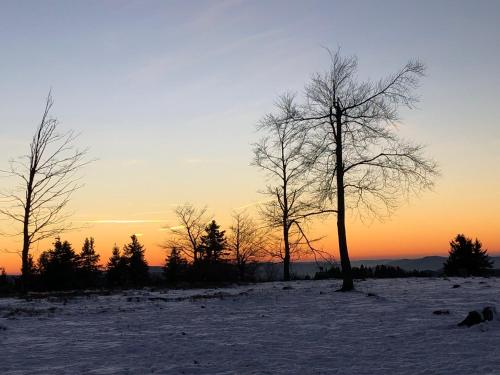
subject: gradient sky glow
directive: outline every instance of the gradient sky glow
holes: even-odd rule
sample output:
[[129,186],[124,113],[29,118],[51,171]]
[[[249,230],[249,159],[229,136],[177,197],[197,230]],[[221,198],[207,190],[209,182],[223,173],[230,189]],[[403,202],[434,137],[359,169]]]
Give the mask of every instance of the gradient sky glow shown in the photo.
[[[168,226],[176,225],[171,209],[187,201],[200,206],[207,205],[211,214],[226,227],[232,210],[264,199],[257,192],[264,184],[263,174],[249,165],[252,156],[251,143],[258,139],[254,124],[271,109],[276,96],[287,90],[299,92],[312,73],[326,69],[329,62],[323,46],[342,49],[344,54],[358,54],[362,78],[376,79],[397,69],[410,58],[420,58],[429,68],[418,92],[422,99],[417,110],[402,112],[401,135],[428,145],[428,155],[439,161],[442,174],[433,192],[427,192],[407,203],[389,220],[364,224],[352,217],[348,222],[348,238],[353,258],[397,257],[447,253],[449,240],[458,232],[481,239],[490,252],[500,252],[500,1],[248,1],[0,1],[0,170],[9,158],[24,154],[42,112],[44,98],[51,87],[55,101],[53,113],[61,122],[61,128],[80,131],[79,145],[91,147],[90,156],[100,159],[85,169],[86,186],[75,194],[71,208],[75,211],[74,222],[86,225],[86,229],[64,235],[79,250],[85,236],[93,236],[105,262],[115,241],[121,247],[132,233],[141,234],[150,264],[161,264],[165,254],[158,246],[168,235]],[[322,246],[337,255],[334,217],[316,225],[314,232],[328,235]],[[20,264],[18,255],[0,253],[0,266],[6,266],[8,272],[17,272]],[[1,237],[0,249],[19,250],[20,241]],[[45,242],[37,250],[45,250],[51,242]]]

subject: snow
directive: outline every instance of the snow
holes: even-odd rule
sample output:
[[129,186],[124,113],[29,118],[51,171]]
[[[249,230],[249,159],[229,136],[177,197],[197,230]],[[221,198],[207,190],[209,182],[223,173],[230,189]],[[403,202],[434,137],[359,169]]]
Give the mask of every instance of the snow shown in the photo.
[[[500,373],[500,321],[487,322],[468,328],[456,326],[470,311],[492,305],[500,306],[500,279],[437,279],[398,279],[370,280],[357,283],[357,291],[350,293],[335,293],[341,282],[335,280],[264,283],[216,289],[160,290],[136,290],[107,295],[93,295],[69,298],[53,297],[27,301],[20,299],[0,299],[0,374],[181,374],[496,374]],[[432,314],[437,310],[449,310],[449,314]]]

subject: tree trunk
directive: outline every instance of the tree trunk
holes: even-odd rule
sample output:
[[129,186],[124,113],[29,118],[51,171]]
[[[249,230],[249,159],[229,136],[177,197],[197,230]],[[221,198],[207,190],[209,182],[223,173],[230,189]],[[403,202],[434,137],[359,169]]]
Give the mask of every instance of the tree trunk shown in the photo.
[[[28,264],[29,262],[29,247],[30,247],[28,234],[27,229],[23,229],[23,245],[21,257],[22,257],[21,279],[21,283],[22,291],[25,292],[28,290],[29,278],[29,272],[30,272]],[[25,223],[24,228],[28,227]]]
[[285,224],[284,229],[284,253],[285,251],[283,266],[284,264],[284,281],[290,281],[290,248],[288,234],[288,228]]
[[343,280],[341,291],[349,291],[354,289],[351,267],[348,251],[345,222],[345,202],[344,179],[344,172],[342,140],[342,116],[340,110],[337,108],[336,123],[337,121],[336,148],[337,197],[337,226],[339,249]]
[[26,196],[26,204],[24,210],[23,233],[23,246],[21,256],[22,260],[21,277],[22,291],[27,292],[29,285],[30,274],[31,270],[29,268],[29,252],[31,243],[29,231],[30,215],[32,199],[33,182],[35,174],[35,170],[31,162],[31,167],[29,179],[27,187]]

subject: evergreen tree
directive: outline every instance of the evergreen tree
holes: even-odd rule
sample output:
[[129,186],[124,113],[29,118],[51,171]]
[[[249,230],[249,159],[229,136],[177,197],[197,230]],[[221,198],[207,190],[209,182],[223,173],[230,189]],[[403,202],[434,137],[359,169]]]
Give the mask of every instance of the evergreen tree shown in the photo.
[[164,270],[165,279],[170,283],[174,283],[180,281],[184,277],[188,267],[187,261],[181,257],[180,251],[176,247],[172,247],[170,254],[167,258]]
[[7,275],[5,269],[6,268],[0,267],[0,286],[6,285],[7,283]]
[[81,251],[79,255],[79,265],[81,269],[91,272],[95,272],[99,270],[99,266],[98,264],[100,257],[100,255],[96,253],[94,243],[95,245],[94,238],[90,237],[85,239],[84,244]]
[[5,269],[6,268],[0,267],[0,293],[4,293],[9,291],[10,287]]
[[120,250],[116,244],[115,244],[113,248],[111,257],[110,257],[106,266],[106,277],[107,281],[110,286],[123,286],[125,282],[126,278],[127,266],[127,262],[125,258],[121,255]]
[[136,286],[143,285],[148,280],[149,276],[149,268],[144,256],[145,250],[142,244],[140,244],[138,240],[136,235],[132,235],[130,243],[124,246],[123,251],[123,256],[126,260],[127,268],[127,276],[128,281],[131,285]]
[[216,262],[220,260],[227,255],[226,251],[227,247],[227,242],[225,236],[225,231],[220,231],[220,227],[217,223],[213,220],[205,229],[206,234],[201,237],[201,241],[199,247],[199,251],[201,259],[205,261],[212,262]]
[[56,238],[53,249],[43,252],[40,256],[38,263],[38,267],[42,280],[47,288],[55,290],[73,288],[76,286],[76,275],[78,268],[78,258],[68,241],[61,242],[60,238]]
[[494,265],[487,254],[487,250],[482,248],[481,242],[477,239],[473,242],[472,239],[466,237],[462,234],[458,234],[455,239],[450,242],[451,247],[448,260],[444,263],[444,270],[447,275],[452,276],[478,276],[487,275]]
[[99,263],[100,255],[96,253],[94,245],[94,239],[91,237],[85,239],[82,249],[78,257],[79,263],[79,271],[81,282],[83,286],[96,286],[99,273]]

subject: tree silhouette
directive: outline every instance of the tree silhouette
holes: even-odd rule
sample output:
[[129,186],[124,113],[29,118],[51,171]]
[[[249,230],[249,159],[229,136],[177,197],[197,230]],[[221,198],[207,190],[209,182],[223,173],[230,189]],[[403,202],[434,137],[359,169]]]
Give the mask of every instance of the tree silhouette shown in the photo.
[[187,261],[181,257],[180,251],[177,248],[173,247],[168,257],[167,256],[164,272],[167,282],[171,283],[175,283],[181,280],[185,276],[188,266]]
[[487,254],[487,250],[482,248],[481,242],[477,239],[473,242],[472,239],[466,237],[462,234],[458,234],[450,243],[450,248],[449,257],[444,264],[444,273],[450,276],[480,276],[487,275],[494,265]]
[[221,231],[219,225],[213,219],[212,222],[206,226],[205,231],[207,233],[200,238],[199,252],[201,260],[208,262],[216,262],[220,260],[227,255],[227,241],[225,237],[225,231]]
[[432,187],[437,171],[436,163],[423,157],[423,147],[403,140],[395,133],[399,107],[412,108],[418,99],[412,94],[424,72],[424,65],[417,61],[410,61],[394,74],[375,82],[357,80],[357,57],[342,57],[339,51],[331,54],[331,68],[324,74],[316,73],[306,86],[304,105],[298,110],[290,113],[289,120],[307,133],[308,159],[311,170],[309,181],[315,187],[317,201],[331,204],[337,215],[337,233],[343,278],[342,291],[354,289],[348,250],[345,219],[347,208],[357,209],[358,213],[379,216],[384,212],[391,213],[397,206],[400,199],[410,193]]
[[0,289],[3,285],[4,287],[7,283],[7,275],[5,269],[6,268],[0,267]]
[[78,257],[72,248],[70,243],[67,241],[62,242],[60,238],[56,238],[53,249],[43,252],[40,256],[38,262],[38,268],[41,279],[46,288],[50,290],[70,289],[77,286]]
[[149,268],[144,256],[145,251],[142,244],[140,244],[138,240],[136,235],[132,235],[130,243],[124,246],[123,251],[123,256],[126,260],[127,269],[128,281],[131,285],[137,286],[145,284],[148,279],[149,275]]
[[124,286],[126,280],[127,266],[127,262],[125,258],[121,255],[119,247],[115,244],[113,248],[111,257],[110,257],[106,266],[106,280],[110,286]]
[[175,248],[179,251],[186,257],[194,262],[198,261],[199,255],[199,250],[200,238],[203,233],[208,220],[206,217],[206,208],[199,209],[188,203],[175,208],[174,213],[177,219],[177,225],[170,228],[172,234],[172,238],[168,239],[162,247],[168,250]]
[[95,286],[100,269],[99,264],[100,255],[96,253],[94,246],[94,239],[91,237],[85,239],[84,244],[78,258],[79,274],[81,279],[81,283],[86,286]]
[[299,108],[294,104],[294,95],[286,94],[280,97],[276,104],[277,113],[269,113],[259,122],[258,130],[266,135],[254,147],[254,159],[253,164],[266,172],[269,178],[265,193],[270,199],[260,206],[260,213],[269,226],[281,231],[282,246],[278,247],[277,255],[283,260],[284,274],[284,281],[290,280],[290,263],[293,252],[299,251],[301,242],[305,242],[311,250],[315,250],[311,246],[311,241],[307,238],[304,228],[305,222],[314,216],[326,214],[334,210],[327,210],[322,206],[320,201],[311,199],[310,192],[311,185],[307,178],[310,170],[310,162],[306,156],[309,145],[304,127],[295,120],[301,116]]
[[22,277],[24,289],[29,275],[29,258],[31,246],[38,241],[58,235],[72,227],[68,222],[69,216],[65,209],[73,193],[82,186],[79,182],[78,171],[89,162],[85,160],[87,150],[79,150],[73,146],[76,137],[73,132],[61,133],[57,132],[58,121],[49,114],[54,103],[50,92],[47,97],[41,121],[36,130],[31,142],[29,152],[22,157],[10,161],[10,169],[3,172],[15,178],[20,182],[18,187],[12,192],[4,193],[0,195],[6,203],[6,207],[0,208],[1,213],[20,225],[22,229],[16,233],[23,236],[23,243],[21,252],[22,266]]
[[247,267],[250,262],[255,262],[264,255],[267,246],[269,241],[267,231],[259,227],[255,221],[245,212],[235,212],[233,215],[233,222],[229,230],[227,245],[233,260],[238,268],[240,280],[244,280],[247,273]]

